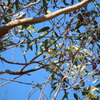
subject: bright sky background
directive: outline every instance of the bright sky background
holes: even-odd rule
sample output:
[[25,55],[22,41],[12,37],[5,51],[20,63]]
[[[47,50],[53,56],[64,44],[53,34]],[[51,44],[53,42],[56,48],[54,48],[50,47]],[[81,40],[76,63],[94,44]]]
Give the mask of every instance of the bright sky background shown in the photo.
[[[36,92],[35,95],[33,94],[30,100],[39,100],[39,96],[38,98],[40,91],[38,88],[36,91],[32,91],[32,86],[28,85],[26,85],[14,82],[10,82],[12,83],[9,83],[1,87],[0,88],[0,100],[28,100],[28,96],[30,92]],[[31,74],[30,76],[26,75],[24,75],[20,78],[17,80],[20,81],[30,83],[33,81],[34,81],[34,84],[39,83],[45,82],[50,74],[50,73],[45,71],[45,69],[44,71],[43,69],[32,73]],[[17,60],[23,62],[24,62],[24,58],[22,61],[22,53],[20,49],[13,48],[11,51],[11,49],[2,53],[2,54],[5,58],[9,60],[10,59],[12,58],[12,60],[17,61]],[[13,70],[17,70],[21,67],[20,66],[16,66],[16,67],[13,65],[5,63],[0,62],[0,70],[1,72],[3,68],[4,71],[4,69],[11,68]],[[49,26],[48,22],[44,22],[46,23],[41,23],[34,25],[37,26],[38,29],[41,28],[42,25],[43,27],[48,25]],[[32,55],[34,51],[29,51],[31,52],[28,52],[26,56],[30,62],[31,58],[35,55]],[[9,79],[11,79],[16,76],[14,76],[6,74],[2,74],[4,75],[0,75],[0,77],[6,78]],[[45,93],[47,96],[48,92],[49,90],[50,92],[50,86],[49,83],[45,90]],[[70,93],[70,97],[68,98],[72,98],[69,100],[73,100],[75,99],[71,97],[73,97],[71,92],[73,92],[73,90],[69,90],[71,91]],[[61,100],[61,96],[60,95],[62,95],[62,91],[58,97],[57,100]],[[31,65],[29,66],[31,67],[36,66],[33,64]],[[91,4],[90,7],[89,5],[90,9],[92,8]],[[2,80],[0,80],[0,83],[2,83]],[[25,16],[28,17],[28,16],[29,15]],[[34,37],[36,35],[35,33]]]

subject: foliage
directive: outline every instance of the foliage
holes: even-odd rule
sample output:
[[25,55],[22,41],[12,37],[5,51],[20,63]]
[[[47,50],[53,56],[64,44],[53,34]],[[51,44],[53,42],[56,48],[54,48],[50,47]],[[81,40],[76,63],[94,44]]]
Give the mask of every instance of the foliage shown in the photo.
[[[72,12],[65,14],[59,16],[49,21],[37,24],[26,25],[20,26],[15,27],[8,32],[4,37],[0,39],[0,52],[1,66],[4,66],[7,62],[8,66],[0,70],[0,74],[2,74],[0,78],[2,80],[6,80],[6,82],[2,83],[1,82],[1,86],[13,81],[22,84],[32,85],[33,90],[37,88],[41,90],[41,94],[49,84],[51,87],[49,93],[42,94],[41,98],[46,98],[50,97],[53,100],[59,97],[61,91],[63,94],[60,99],[64,100],[69,98],[71,91],[75,100],[81,100],[85,98],[89,100],[99,100],[100,90],[100,67],[100,36],[99,9],[99,5],[97,1],[93,1],[88,5]],[[0,6],[1,6],[0,11],[0,25],[3,26],[12,20],[14,20],[14,15],[17,13],[22,12],[26,13],[26,17],[38,17],[46,14],[51,13],[59,9],[70,6],[81,1],[82,0],[69,0],[69,2],[66,0],[42,0],[38,3],[34,5],[24,8],[25,5],[29,5],[31,3],[40,1],[32,0],[2,0]],[[38,81],[35,85],[31,82],[27,84],[27,81],[22,82],[16,80],[24,75],[31,75],[35,72],[44,69],[43,72],[50,74],[46,80],[41,82]],[[9,80],[7,79],[9,74],[16,75],[13,79]],[[54,70],[57,68],[52,67],[51,60],[60,70]],[[8,73],[6,79],[2,78],[4,73]],[[32,98],[33,92],[29,95],[29,99]]]

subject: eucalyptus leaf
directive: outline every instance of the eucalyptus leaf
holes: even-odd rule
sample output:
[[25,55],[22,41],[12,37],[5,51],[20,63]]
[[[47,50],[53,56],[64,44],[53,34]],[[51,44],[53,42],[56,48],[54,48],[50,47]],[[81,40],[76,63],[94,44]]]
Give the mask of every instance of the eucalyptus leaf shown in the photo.
[[49,27],[44,27],[37,32],[39,33],[44,32],[49,30],[51,28]]

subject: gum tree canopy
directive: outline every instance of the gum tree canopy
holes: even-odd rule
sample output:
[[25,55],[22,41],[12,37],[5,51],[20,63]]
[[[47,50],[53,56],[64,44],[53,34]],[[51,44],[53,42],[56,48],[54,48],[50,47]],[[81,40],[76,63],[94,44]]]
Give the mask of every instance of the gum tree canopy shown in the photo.
[[[1,0],[0,3],[0,68],[0,82],[1,80],[0,86],[6,86],[9,82],[9,86],[12,83],[23,84],[24,86],[28,85],[32,87],[32,91],[28,94],[28,100],[34,99],[34,95],[38,97],[39,100],[66,100],[70,99],[70,94],[74,100],[80,100],[84,99],[93,100],[99,100],[100,90],[99,91],[100,85],[100,28],[100,24],[99,19],[100,13],[99,7],[100,5],[98,0]],[[31,92],[35,90],[38,92]]]

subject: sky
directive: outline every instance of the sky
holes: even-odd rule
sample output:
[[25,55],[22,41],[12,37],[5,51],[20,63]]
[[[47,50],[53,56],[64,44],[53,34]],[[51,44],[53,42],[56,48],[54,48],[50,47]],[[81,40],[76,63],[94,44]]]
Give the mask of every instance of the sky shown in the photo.
[[[33,83],[33,85],[26,85],[14,82],[11,82],[1,87],[0,88],[0,100],[28,100],[29,95],[33,94],[32,95],[30,98],[30,100],[39,100],[39,96],[40,90],[38,89],[33,89],[34,84],[45,82],[50,75],[50,73],[45,71],[43,68],[42,70],[40,70],[30,73],[32,75],[24,75],[17,80],[18,81],[30,83],[34,82]],[[9,60],[10,59],[15,60],[13,61],[18,61],[25,62],[22,56],[22,52],[19,48],[18,50],[15,46],[15,48],[8,50],[2,53],[3,57],[4,57]],[[0,67],[1,65],[0,71],[7,69],[8,67],[12,69],[13,70],[19,70],[20,68],[20,66],[17,66],[10,64],[0,62]],[[26,53],[26,58],[27,56],[29,62],[31,59],[34,55],[31,55],[36,51],[30,51]],[[43,27],[48,25],[49,27],[49,23],[47,22],[43,23],[41,23],[34,25],[38,28],[37,29],[41,28],[42,25]],[[4,75],[0,75],[0,77],[6,78],[9,79],[13,79],[15,76],[10,75],[6,74],[2,74]],[[45,93],[47,96],[49,91],[50,93],[50,84],[47,84],[46,88],[45,89]],[[74,92],[71,88],[70,91],[71,91],[69,97],[70,95],[71,100],[74,100],[72,93]],[[57,100],[61,100],[61,95],[63,94],[62,90],[58,96]],[[36,66],[36,65],[33,64],[28,67],[30,68]],[[35,35],[33,36],[37,36],[41,34],[38,34],[34,33]],[[5,81],[0,80],[0,84],[1,83]],[[23,12],[26,12],[24,9]],[[28,15],[25,17],[29,17]],[[92,8],[92,6],[89,7]],[[50,100],[49,97],[48,100]],[[33,16],[32,14],[31,17]],[[52,9],[51,10],[52,12]]]

